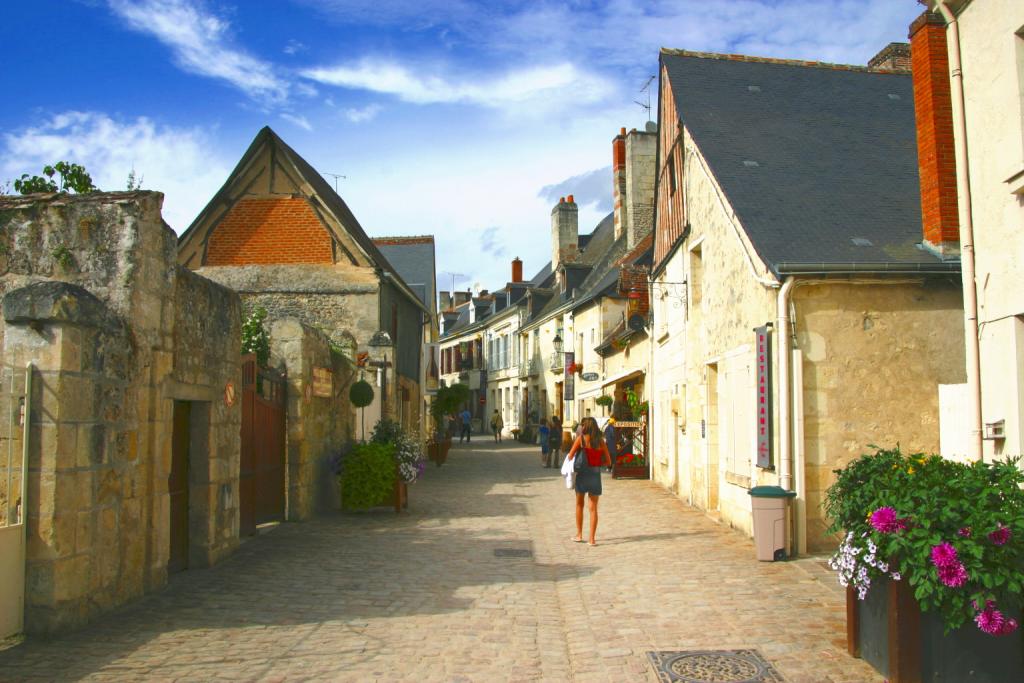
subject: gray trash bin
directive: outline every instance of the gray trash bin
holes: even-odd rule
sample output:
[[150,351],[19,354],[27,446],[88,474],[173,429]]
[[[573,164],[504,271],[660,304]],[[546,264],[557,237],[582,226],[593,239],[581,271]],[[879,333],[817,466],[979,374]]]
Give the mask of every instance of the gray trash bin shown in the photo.
[[752,498],[753,525],[756,554],[758,561],[776,561],[786,559],[786,511],[789,500],[796,495],[793,491],[788,491],[778,486],[756,486],[747,492]]

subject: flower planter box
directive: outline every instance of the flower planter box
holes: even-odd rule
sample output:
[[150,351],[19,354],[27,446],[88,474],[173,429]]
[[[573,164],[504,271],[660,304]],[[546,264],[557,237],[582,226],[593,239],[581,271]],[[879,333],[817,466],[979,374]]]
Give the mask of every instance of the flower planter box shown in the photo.
[[432,441],[427,444],[428,452],[428,458],[439,467],[445,462],[452,442],[450,438],[440,441]]
[[612,477],[616,479],[649,479],[649,470],[647,465],[637,466],[630,466],[620,465],[616,463],[612,469]]
[[990,683],[1024,680],[1024,636],[1021,631],[1002,637],[995,637],[982,633],[971,622],[945,636],[941,618],[937,614],[921,612],[906,581],[883,581],[872,587],[864,601],[858,601],[853,587],[847,589],[847,640],[849,653],[868,662],[892,683],[936,683],[940,681]]

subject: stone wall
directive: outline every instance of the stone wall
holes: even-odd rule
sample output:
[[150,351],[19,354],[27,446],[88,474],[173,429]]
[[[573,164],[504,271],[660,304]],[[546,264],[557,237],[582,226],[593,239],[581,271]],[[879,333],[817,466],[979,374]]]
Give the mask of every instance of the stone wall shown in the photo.
[[332,342],[342,347],[354,345],[353,349],[363,350],[371,336],[381,327],[379,300],[379,281],[374,269],[338,263],[334,265],[272,265],[203,267],[196,272],[237,292],[241,296],[246,312],[261,306],[267,310],[269,322],[291,318],[309,327],[319,330]]
[[170,550],[168,478],[171,463],[172,419],[176,399],[199,406],[191,435],[194,478],[189,487],[195,504],[189,515],[189,562],[200,565],[218,560],[237,543],[237,477],[239,408],[227,409],[221,401],[227,381],[240,382],[240,306],[236,295],[199,278],[181,273],[176,266],[176,237],[160,216],[162,194],[151,192],[0,197],[0,288],[3,298],[2,364],[17,369],[31,362],[36,367],[29,438],[28,544],[25,628],[28,633],[49,633],[85,623],[90,617],[165,584]]
[[[348,399],[349,389],[357,374],[352,364],[342,355],[331,350],[328,338],[321,332],[292,318],[275,321],[270,327],[271,349],[270,365],[287,368],[287,519],[293,521],[307,520],[318,510],[338,509],[340,501],[337,483],[331,469],[331,458],[353,439],[359,437],[355,432],[355,412]],[[312,389],[314,368],[326,368],[332,372],[331,397],[316,396]]]

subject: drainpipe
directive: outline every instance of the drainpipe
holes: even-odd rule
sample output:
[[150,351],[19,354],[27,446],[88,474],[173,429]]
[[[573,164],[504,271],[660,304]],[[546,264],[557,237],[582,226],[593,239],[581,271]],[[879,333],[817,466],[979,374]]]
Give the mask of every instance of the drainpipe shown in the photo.
[[776,325],[778,350],[779,441],[778,463],[779,467],[779,485],[787,491],[792,490],[792,477],[790,465],[790,387],[789,367],[790,351],[789,316],[789,297],[796,281],[793,276],[787,276],[777,295],[777,321]]
[[968,163],[967,134],[965,120],[965,105],[958,24],[954,16],[943,0],[935,0],[935,6],[947,23],[948,48],[951,72],[952,104],[955,131],[957,188],[960,227],[962,281],[965,311],[966,363],[967,381],[971,404],[968,455],[971,460],[978,461],[983,459],[982,440],[982,411],[978,311],[975,275],[975,261],[970,182]]

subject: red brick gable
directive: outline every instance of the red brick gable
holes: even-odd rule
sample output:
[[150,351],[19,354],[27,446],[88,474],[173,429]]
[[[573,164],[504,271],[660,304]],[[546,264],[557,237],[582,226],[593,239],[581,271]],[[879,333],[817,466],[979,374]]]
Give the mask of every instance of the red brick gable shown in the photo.
[[225,265],[319,263],[333,263],[332,238],[304,198],[246,198],[237,202],[215,227],[210,235],[204,265],[214,266]]

